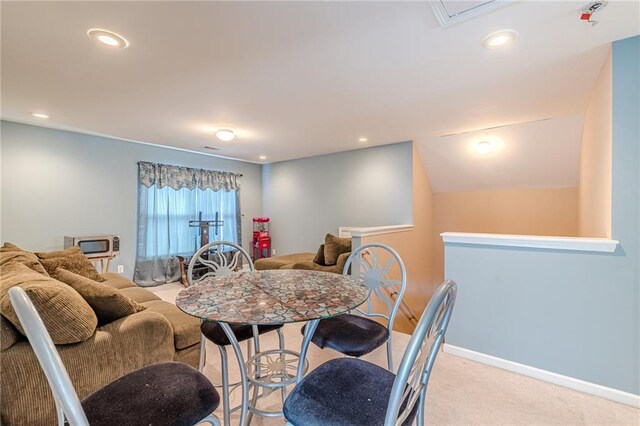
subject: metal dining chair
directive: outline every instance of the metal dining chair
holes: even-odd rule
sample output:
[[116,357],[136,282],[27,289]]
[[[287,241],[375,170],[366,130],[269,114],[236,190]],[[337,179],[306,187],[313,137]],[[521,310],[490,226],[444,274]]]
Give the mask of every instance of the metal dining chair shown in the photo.
[[116,425],[123,426],[148,425],[162,426],[193,425],[204,422],[216,426],[220,425],[218,419],[212,414],[219,404],[220,398],[217,392],[207,378],[195,369],[185,364],[174,362],[151,365],[130,373],[101,388],[80,401],[57,350],[38,313],[25,291],[17,286],[9,289],[11,303],[26,334],[32,348],[45,374],[54,398],[59,426],[67,424],[74,426],[105,426]]
[[[241,247],[234,243],[226,241],[216,241],[208,244],[199,249],[190,260],[187,272],[188,285],[192,285],[210,277],[219,277],[236,273],[246,262],[250,271],[255,271],[250,255]],[[229,400],[230,387],[237,386],[241,382],[229,384],[228,373],[228,357],[226,347],[232,344],[219,323],[215,321],[203,321],[201,325],[201,348],[199,366],[200,371],[203,371],[206,359],[206,338],[219,348],[221,360],[221,366],[222,384],[217,386],[222,386],[223,410],[224,425],[230,425],[231,410]],[[236,324],[229,324],[238,342],[247,341],[247,358],[251,358],[251,346],[249,340],[253,338],[255,354],[260,352],[259,335],[276,330],[278,334],[279,345],[280,349],[284,349],[285,344],[282,330],[283,324],[274,325],[256,326]]]
[[436,357],[444,339],[457,294],[457,285],[452,281],[446,281],[438,287],[422,316],[410,340],[396,375],[376,365],[363,360],[348,358],[335,359],[321,365],[304,378],[291,392],[284,405],[284,415],[290,425],[298,426],[323,425],[383,426],[411,425],[416,418],[419,426],[424,425],[424,409],[427,387]]
[[[360,357],[387,343],[388,370],[393,372],[392,343],[391,331],[403,296],[406,288],[406,269],[400,257],[394,249],[387,245],[378,243],[362,245],[350,255],[345,264],[342,275],[352,275],[363,279],[370,292],[365,307],[355,309],[357,314],[345,314],[321,320],[312,338],[312,342],[321,348],[329,348],[349,356]],[[389,278],[389,273],[394,264],[398,267],[400,279]],[[384,319],[384,325],[371,318],[380,318]],[[381,255],[387,259],[382,260]],[[302,331],[304,335],[304,326]]]

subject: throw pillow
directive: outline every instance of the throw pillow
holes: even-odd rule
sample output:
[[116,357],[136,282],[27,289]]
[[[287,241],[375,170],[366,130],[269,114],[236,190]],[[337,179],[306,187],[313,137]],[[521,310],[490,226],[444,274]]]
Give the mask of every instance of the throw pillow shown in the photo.
[[6,267],[13,263],[20,263],[45,276],[49,276],[47,272],[41,264],[35,254],[23,250],[11,243],[5,243],[0,249],[0,268]]
[[340,238],[331,234],[327,234],[325,238],[324,251],[324,257],[325,265],[330,266],[335,265],[340,254],[350,252],[351,250],[351,239],[347,238]]
[[123,317],[142,311],[146,308],[115,289],[64,269],[59,268],[52,272],[52,277],[68,285],[78,292],[93,309],[97,317],[99,326],[105,325]]
[[26,292],[39,314],[52,339],[55,344],[68,344],[81,342],[86,340],[94,334],[97,324],[97,317],[91,308],[79,294],[69,286],[49,277],[44,276],[21,264],[15,264],[2,270],[0,277],[0,307],[2,314],[22,335],[27,336],[11,304],[8,291],[11,287],[19,286]]
[[324,248],[324,244],[322,244],[318,249],[316,254],[313,260],[313,262],[319,265],[325,266]]
[[5,242],[2,247],[1,250],[5,250],[9,251],[13,250],[18,251],[25,251],[16,245],[9,242]]
[[61,268],[98,282],[106,281],[97,271],[89,259],[81,252],[79,247],[75,246],[62,251],[43,253],[36,253],[41,263],[49,274],[52,274],[56,269]]
[[66,257],[71,256],[78,253],[81,253],[81,250],[79,246],[73,246],[66,249],[62,250],[47,252],[36,252],[37,257],[41,259],[49,259],[61,257]]

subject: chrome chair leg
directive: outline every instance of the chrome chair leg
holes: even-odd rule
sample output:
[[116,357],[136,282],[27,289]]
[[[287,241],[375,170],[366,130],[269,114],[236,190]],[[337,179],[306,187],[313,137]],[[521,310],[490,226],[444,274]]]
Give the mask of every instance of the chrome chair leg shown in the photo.
[[314,334],[317,328],[318,324],[320,320],[316,319],[315,320],[311,320],[306,323],[304,335],[303,340],[301,347],[300,354],[299,363],[297,371],[296,384],[297,384],[302,380],[304,371],[304,366],[309,345]]
[[66,422],[64,411],[62,407],[62,403],[54,396],[56,411],[58,422],[58,426],[64,426]]
[[[277,329],[276,331],[278,335],[279,347],[280,351],[285,349],[285,344],[284,335],[282,329]],[[286,387],[283,386],[281,389],[281,395],[283,406],[287,396]],[[300,361],[298,362],[302,362],[304,361]]]
[[386,344],[387,348],[387,352],[388,370],[393,373],[393,368],[392,347],[392,341],[391,334],[390,334]]
[[[254,349],[256,355],[260,352],[259,331],[257,325],[252,325]],[[253,384],[253,389],[250,407],[255,407],[258,399],[259,387]],[[253,413],[250,408],[247,415],[247,425],[250,425],[253,417]],[[259,366],[256,370],[256,374],[259,378],[260,374]],[[250,351],[249,339],[247,342]],[[249,356],[247,359],[251,358]]]
[[222,393],[223,405],[223,421],[225,426],[230,426],[230,399],[229,386],[228,369],[228,365],[227,352],[225,346],[217,346],[220,352],[221,362]]
[[202,333],[201,335],[199,363],[199,371],[203,373],[204,369],[206,361],[206,338]]
[[426,388],[423,388],[420,395],[418,405],[417,422],[417,426],[423,426],[424,424],[424,416],[425,402],[425,398]]
[[213,414],[209,416],[208,416],[199,423],[208,423],[213,426],[221,426],[220,423],[219,419],[214,415]]

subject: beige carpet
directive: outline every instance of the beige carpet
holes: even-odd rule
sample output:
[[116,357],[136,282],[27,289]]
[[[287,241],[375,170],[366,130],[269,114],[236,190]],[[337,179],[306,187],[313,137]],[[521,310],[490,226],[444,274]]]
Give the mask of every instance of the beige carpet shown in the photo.
[[[640,425],[640,410],[600,398],[464,359],[450,354],[440,352],[429,385],[425,415],[427,424],[447,425]],[[220,382],[218,350],[210,343],[206,350],[208,355],[205,373],[213,382]],[[308,359],[311,370],[329,359],[341,356],[330,350],[321,350],[311,344]],[[289,348],[299,351],[301,341],[300,324],[285,325],[286,342]],[[171,303],[182,287],[176,283],[149,289]],[[394,332],[394,351],[396,369],[410,336]],[[382,366],[386,366],[385,350],[379,350],[363,358]],[[262,349],[277,348],[277,340],[274,332],[261,337]],[[284,419],[267,419],[255,416],[251,425],[283,425]],[[275,392],[268,399],[259,402],[259,409],[276,408],[280,402]],[[240,391],[232,392],[232,405],[239,404]],[[236,382],[238,375],[237,368],[231,370],[231,380]],[[233,415],[232,424],[238,424],[238,415]],[[221,407],[216,413],[222,418]]]

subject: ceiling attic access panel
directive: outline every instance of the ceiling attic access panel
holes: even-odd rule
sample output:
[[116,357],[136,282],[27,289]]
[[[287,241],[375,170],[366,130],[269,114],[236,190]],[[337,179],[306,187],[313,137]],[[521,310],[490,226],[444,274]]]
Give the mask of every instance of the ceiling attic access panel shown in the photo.
[[455,0],[438,0],[429,2],[437,19],[442,27],[447,27],[452,25],[482,14],[487,13],[501,7],[508,5],[512,0],[457,1]]

